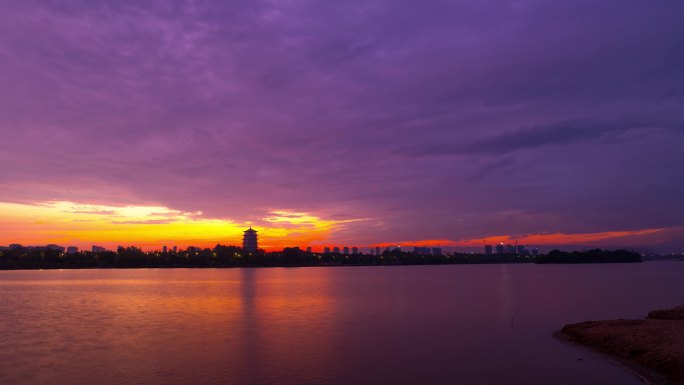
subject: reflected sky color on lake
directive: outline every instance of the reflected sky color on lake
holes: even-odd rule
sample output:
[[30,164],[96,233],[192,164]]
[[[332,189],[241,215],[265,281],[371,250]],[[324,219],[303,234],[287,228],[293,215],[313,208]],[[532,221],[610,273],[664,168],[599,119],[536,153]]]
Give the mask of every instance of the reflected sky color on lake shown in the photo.
[[0,271],[0,334],[0,382],[15,384],[143,384],[230,383],[275,385],[284,384],[452,384],[456,382],[471,384],[513,383],[540,384],[639,384],[634,376],[599,357],[553,339],[550,334],[566,323],[592,319],[641,318],[650,310],[684,303],[684,263],[654,263],[582,266],[495,265],[320,268],[8,271]]

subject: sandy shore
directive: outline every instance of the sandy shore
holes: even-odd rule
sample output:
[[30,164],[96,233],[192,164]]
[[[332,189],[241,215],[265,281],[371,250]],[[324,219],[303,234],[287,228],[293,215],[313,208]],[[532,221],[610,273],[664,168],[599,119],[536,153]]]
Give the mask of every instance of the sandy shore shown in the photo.
[[652,311],[645,320],[622,320],[590,321],[567,325],[554,335],[566,341],[589,347],[605,355],[639,374],[648,383],[657,384],[684,385],[684,305],[673,309]]

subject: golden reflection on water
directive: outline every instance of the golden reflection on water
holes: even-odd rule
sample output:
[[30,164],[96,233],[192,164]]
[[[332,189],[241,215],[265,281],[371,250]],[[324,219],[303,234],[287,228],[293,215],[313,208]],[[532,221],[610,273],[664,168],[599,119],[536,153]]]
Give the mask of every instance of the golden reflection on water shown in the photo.
[[[616,313],[622,306],[615,298],[635,298],[650,302],[680,293],[683,271],[666,269],[656,275],[638,275],[635,266],[609,267],[625,276],[604,286],[607,271],[548,266],[497,265],[493,266],[445,266],[264,269],[159,269],[28,271],[0,271],[0,384],[104,384],[248,384],[273,385],[296,384],[452,384],[457,380],[467,384],[515,383],[572,385],[577,384],[638,383],[619,370],[586,355],[581,367],[576,366],[578,352],[549,338],[552,331],[574,317],[590,317],[592,309]],[[657,296],[635,295],[629,291],[649,286]],[[558,372],[572,374],[559,377]]]
[[[57,377],[61,381],[78,382],[78,368],[84,361],[92,364],[91,370],[104,377],[134,374],[145,377],[153,375],[161,367],[166,380],[176,383],[201,363],[227,367],[234,378],[260,380],[266,372],[269,377],[297,366],[298,360],[309,354],[322,355],[329,345],[326,339],[333,317],[332,302],[327,289],[326,274],[318,274],[298,282],[287,278],[293,271],[271,269],[266,279],[255,269],[232,270],[118,271],[93,271],[91,277],[88,271],[19,272],[19,279],[0,279],[0,287],[11,292],[22,292],[32,298],[25,303],[14,302],[16,312],[5,318],[21,329],[16,338],[29,349],[38,348],[34,359],[45,364],[42,372],[20,371],[12,380],[20,381],[22,377],[40,382],[49,378],[43,376],[55,364],[65,369]],[[254,362],[279,362],[268,371],[255,367]],[[55,354],[66,353],[75,359],[58,365]],[[31,334],[36,328],[49,330],[49,334]],[[168,367],[168,362],[179,362],[175,367]]]

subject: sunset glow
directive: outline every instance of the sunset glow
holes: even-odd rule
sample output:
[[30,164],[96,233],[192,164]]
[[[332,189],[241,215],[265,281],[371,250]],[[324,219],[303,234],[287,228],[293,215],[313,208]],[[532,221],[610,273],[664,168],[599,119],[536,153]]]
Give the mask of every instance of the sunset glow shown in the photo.
[[[18,243],[32,245],[54,244],[74,245],[87,250],[92,244],[114,249],[119,245],[133,245],[148,250],[158,250],[164,245],[211,247],[219,243],[229,245],[240,245],[243,230],[254,223],[239,223],[229,219],[207,218],[200,211],[188,212],[161,206],[118,206],[91,204],[63,201],[51,201],[32,204],[0,203],[0,211],[4,214],[0,218],[1,244]],[[344,240],[337,239],[335,233],[347,227],[364,226],[364,219],[348,220],[324,219],[309,213],[301,213],[284,210],[272,210],[268,216],[259,219],[260,247],[269,250],[278,250],[284,247],[302,247],[313,246],[314,250],[320,250],[326,245],[344,244]],[[629,241],[650,243],[648,236],[655,236],[671,231],[681,233],[684,229],[660,229],[569,234],[559,233],[552,234],[502,235],[476,239],[460,240],[456,239],[410,240],[395,242],[355,244],[359,247],[388,247],[400,245],[407,247],[422,246],[456,248],[480,248],[483,244],[514,243],[542,246],[551,245],[583,245]]]
[[243,230],[252,224],[259,232],[259,245],[271,251],[287,246],[359,246],[401,243],[481,248],[482,243],[515,242],[529,244],[627,247],[671,253],[684,248],[682,211],[684,150],[682,67],[679,4],[642,2],[621,13],[596,8],[595,2],[437,2],[433,4],[343,1],[326,8],[315,2],[152,2],[123,1],[98,3],[11,2],[0,13],[0,180],[0,245],[55,243],[82,247],[136,244],[150,250],[164,245],[201,246],[239,242]]
[[509,235],[492,236],[480,239],[454,240],[443,239],[439,240],[420,240],[389,243],[380,243],[373,246],[382,247],[392,247],[401,246],[412,247],[416,246],[431,247],[481,248],[485,244],[491,245],[500,244],[513,244],[518,243],[524,245],[547,246],[565,246],[578,245],[585,246],[595,244],[595,245],[615,243],[616,244],[627,242],[648,244],[652,241],[644,238],[651,236],[661,234],[668,230],[680,233],[684,233],[684,228],[678,228],[676,229],[648,229],[632,231],[619,231],[595,233],[564,234],[560,233],[552,234],[531,234],[515,236]]
[[[147,250],[160,249],[162,245],[185,247],[190,246],[211,247],[217,244],[240,245],[242,233],[249,224],[235,222],[228,219],[204,218],[201,212],[186,212],[159,206],[113,206],[58,201],[38,203],[32,205],[22,204],[0,203],[0,211],[4,214],[0,219],[1,244],[20,243],[30,245],[56,244],[77,246],[88,249],[92,244],[114,249],[119,245],[140,246]],[[261,221],[260,231],[264,234],[260,241],[261,247],[268,250],[291,246],[298,246],[325,239],[336,228],[350,221],[325,220],[309,214],[277,210]]]

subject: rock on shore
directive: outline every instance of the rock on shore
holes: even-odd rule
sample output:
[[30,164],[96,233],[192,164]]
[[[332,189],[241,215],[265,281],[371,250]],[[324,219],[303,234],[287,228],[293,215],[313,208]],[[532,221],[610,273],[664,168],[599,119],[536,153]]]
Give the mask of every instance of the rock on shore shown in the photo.
[[590,321],[566,325],[559,333],[559,337],[563,338],[578,344],[590,347],[600,352],[616,358],[641,374],[653,383],[663,384],[684,385],[684,305],[673,309],[651,311],[645,320],[620,320]]

